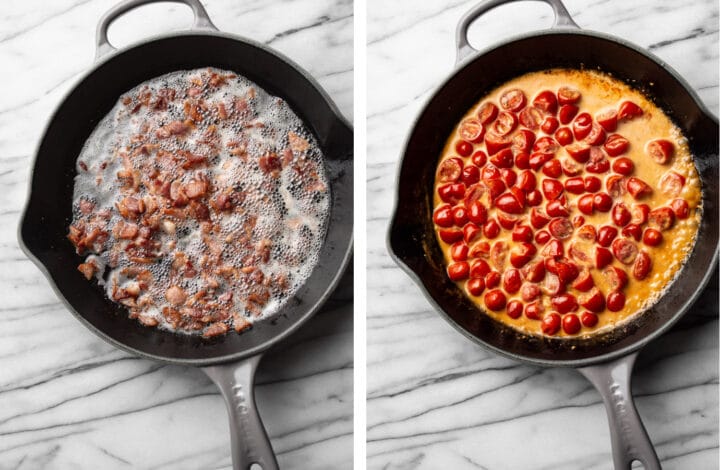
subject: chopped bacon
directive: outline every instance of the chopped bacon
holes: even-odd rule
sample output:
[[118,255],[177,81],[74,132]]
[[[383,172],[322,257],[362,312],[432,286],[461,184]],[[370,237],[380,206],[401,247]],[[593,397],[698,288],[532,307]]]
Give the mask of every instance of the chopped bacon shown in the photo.
[[290,147],[294,152],[300,153],[305,152],[309,148],[309,144],[307,140],[295,133],[291,131],[292,132],[288,132],[288,139]]
[[190,129],[190,125],[186,122],[182,121],[174,121],[164,126],[163,126],[156,131],[156,136],[161,139],[167,138],[171,136],[183,135],[187,133]]
[[84,275],[87,280],[89,280],[94,276],[97,271],[97,266],[92,262],[86,262],[78,265],[78,270]]

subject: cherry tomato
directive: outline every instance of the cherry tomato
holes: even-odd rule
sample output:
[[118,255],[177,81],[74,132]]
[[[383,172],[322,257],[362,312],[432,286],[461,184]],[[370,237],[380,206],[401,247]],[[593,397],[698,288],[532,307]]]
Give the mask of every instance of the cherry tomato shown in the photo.
[[480,168],[484,166],[487,160],[487,156],[485,152],[481,150],[477,150],[479,151],[474,152],[471,159],[473,164],[477,167]]
[[592,312],[600,312],[604,310],[605,306],[605,299],[603,295],[597,288],[593,287],[586,293],[581,294],[578,298],[578,303],[584,308]]
[[622,175],[629,176],[633,172],[634,166],[633,162],[630,159],[623,157],[617,159],[613,162],[612,167],[613,171]]
[[581,315],[581,321],[583,325],[590,328],[595,326],[598,322],[598,317],[595,313],[591,312],[583,312]]
[[572,158],[579,163],[585,163],[589,160],[590,154],[590,147],[587,143],[583,142],[576,142],[566,146],[565,149]]
[[456,152],[463,157],[468,157],[472,154],[473,150],[473,145],[469,142],[461,140],[456,143],[455,148]]
[[453,244],[450,249],[451,256],[454,261],[465,261],[468,256],[469,248],[464,242],[460,241]]
[[611,252],[605,248],[596,246],[595,249],[595,267],[600,270],[608,265],[612,262],[613,257]]
[[552,312],[542,317],[541,328],[543,333],[550,336],[555,335],[559,331],[561,323],[561,318],[559,314]]
[[446,228],[451,227],[454,223],[452,215],[452,207],[448,204],[443,204],[445,205],[438,206],[434,212],[433,219],[436,224],[441,227]]
[[630,221],[632,216],[630,212],[627,208],[624,203],[617,203],[612,210],[611,216],[613,221],[617,226],[622,227],[626,226]]
[[[619,290],[623,288],[627,285],[628,281],[628,277],[624,270],[614,266],[607,266],[602,272],[602,273],[609,285],[612,290]],[[608,298],[609,301],[609,295]]]
[[599,192],[593,195],[593,204],[595,209],[601,212],[607,212],[611,210],[613,201],[611,197],[606,193]]
[[649,246],[658,246],[662,241],[663,237],[661,232],[655,229],[651,228],[647,228],[643,234],[643,243]]
[[[590,270],[583,270],[578,276],[574,282],[573,281],[572,287],[577,290],[582,292],[586,292],[594,287],[594,281],[589,271]],[[580,302],[582,302],[582,296],[580,296]]]
[[519,318],[522,314],[524,309],[523,303],[517,300],[512,300],[507,303],[506,311],[509,317],[515,319]]
[[539,190],[536,189],[529,192],[526,197],[526,203],[527,205],[532,207],[537,206],[542,203],[542,195]]
[[560,107],[558,115],[560,123],[566,125],[570,123],[577,114],[580,109],[576,106],[571,104],[567,104]]
[[537,250],[533,244],[528,242],[521,242],[511,250],[510,257],[510,261],[512,265],[516,268],[521,268],[529,262],[535,254],[536,254]]
[[559,180],[547,178],[542,180],[542,191],[546,199],[550,200],[557,199],[562,193],[564,189],[562,184]]
[[629,141],[621,135],[617,134],[611,134],[607,139],[603,147],[609,156],[614,157],[619,156],[627,151],[629,147]]
[[572,131],[567,127],[561,127],[555,132],[554,136],[556,141],[561,145],[565,146],[570,144],[573,142],[573,138]]
[[516,186],[526,192],[532,191],[536,188],[537,182],[536,176],[532,171],[524,170],[519,173],[516,183]]
[[581,328],[581,324],[579,318],[574,314],[567,314],[562,319],[562,327],[565,332],[570,335],[577,334]]
[[638,105],[631,101],[625,101],[620,104],[618,112],[618,119],[622,121],[623,120],[631,120],[643,114],[642,109]]
[[578,102],[581,97],[581,93],[577,90],[567,86],[562,86],[558,91],[558,101],[561,105],[568,104],[573,104]]
[[534,261],[527,264],[520,270],[523,276],[527,281],[535,283],[539,282],[543,280],[545,276],[545,267],[543,261],[537,260],[539,261]]
[[590,145],[595,146],[603,144],[606,138],[606,134],[602,126],[597,123],[592,123],[590,132],[588,134],[583,140]]
[[594,176],[588,176],[584,178],[585,187],[585,191],[590,193],[594,193],[600,190],[602,185],[601,181],[598,177]]
[[523,206],[518,200],[512,193],[505,193],[498,197],[494,202],[495,207],[504,212],[511,214],[522,214],[524,210]]
[[577,115],[572,124],[572,129],[576,140],[581,140],[585,138],[591,132],[592,128],[592,117],[588,113],[584,112]]
[[552,219],[548,226],[549,231],[552,235],[554,237],[562,240],[563,239],[569,238],[572,234],[574,228],[570,220],[564,217],[557,217]]
[[525,311],[525,316],[530,319],[539,320],[541,319],[541,316],[545,308],[538,302],[532,302],[526,306]]
[[492,311],[500,311],[505,307],[506,303],[506,296],[498,289],[494,289],[486,293],[484,297],[485,306]]
[[539,93],[533,100],[533,105],[548,114],[554,115],[557,111],[558,107],[558,102],[556,97],[553,92],[548,90],[544,90]]
[[535,229],[540,229],[546,225],[550,221],[550,217],[546,216],[540,209],[532,208],[530,215],[530,221],[532,225]]
[[659,164],[665,164],[669,162],[674,153],[674,145],[670,141],[663,139],[657,139],[647,143],[645,149],[646,154],[650,156],[653,160]]
[[490,273],[491,269],[488,263],[483,259],[475,259],[470,267],[470,277],[475,278],[484,279],[486,275]]
[[612,251],[616,258],[622,263],[626,265],[631,265],[637,256],[638,252],[637,245],[632,241],[626,238],[617,238],[612,243]]
[[463,239],[463,234],[462,230],[456,229],[443,229],[438,231],[440,238],[445,242],[450,244],[454,243]]
[[[488,155],[492,156],[493,155],[502,149],[510,146],[513,140],[507,135],[500,135],[496,133],[492,132],[487,132],[485,138],[485,145]],[[493,124],[496,125],[497,121]]]
[[672,209],[666,207],[662,207],[650,211],[648,218],[648,223],[651,227],[656,228],[661,231],[669,230],[673,225],[675,220],[675,215]]
[[535,135],[532,131],[525,129],[520,129],[512,139],[512,147],[517,153],[522,152],[529,152],[533,145],[535,141]]
[[605,184],[607,192],[610,196],[614,198],[618,198],[625,194],[627,190],[627,178],[619,175],[611,175],[606,178]]
[[489,219],[483,226],[483,234],[486,238],[490,239],[494,239],[499,235],[501,228],[495,219]]
[[670,206],[673,211],[678,219],[686,219],[689,215],[689,205],[687,201],[683,199],[677,198],[671,202]]
[[469,220],[477,224],[484,224],[487,220],[488,215],[485,206],[481,202],[476,200],[470,204],[468,212],[468,216]]
[[585,192],[585,185],[583,179],[580,177],[572,177],[565,180],[564,186],[565,190],[573,194],[581,194]]
[[613,312],[618,312],[624,308],[626,299],[625,294],[619,291],[613,291],[608,294],[606,301],[607,309]]
[[559,313],[564,314],[576,310],[578,306],[577,300],[574,295],[568,293],[564,293],[557,296],[551,299],[551,303],[554,309],[556,309]]
[[631,223],[641,225],[646,223],[650,212],[650,207],[646,204],[634,204],[631,211],[632,215]]
[[526,98],[523,92],[519,89],[516,88],[505,91],[500,97],[500,103],[503,108],[511,111],[516,112],[523,108],[526,103]]
[[652,264],[650,256],[644,251],[641,251],[638,255],[635,261],[633,268],[633,276],[638,280],[642,280],[646,278],[652,268]]
[[469,293],[474,296],[480,296],[485,288],[485,284],[483,278],[472,278],[466,283],[466,288]]
[[542,172],[547,176],[553,178],[559,178],[562,174],[562,167],[560,161],[556,159],[554,159],[545,163],[542,168]]
[[501,280],[501,276],[499,272],[495,271],[492,271],[486,275],[484,279],[486,288],[492,289],[500,285]]
[[457,226],[461,227],[467,223],[469,219],[468,212],[464,206],[458,206],[453,208],[452,212],[454,223]]
[[610,132],[614,132],[617,127],[618,115],[616,110],[612,109],[608,109],[598,113],[595,118],[598,123],[603,127],[605,131]]
[[642,227],[636,224],[629,224],[623,228],[621,232],[623,236],[627,237],[631,237],[639,242],[642,237]]
[[551,135],[558,129],[559,125],[558,120],[554,117],[550,116],[550,117],[545,118],[541,126],[542,131],[547,134]]
[[462,174],[463,167],[463,163],[461,159],[455,157],[443,160],[439,166],[437,176],[437,180],[442,183],[456,183]]
[[597,239],[597,243],[603,247],[608,247],[616,237],[619,231],[614,227],[608,225],[604,225],[598,230]]
[[679,196],[686,181],[685,177],[673,171],[667,171],[661,178],[659,182],[659,188],[662,193],[668,196],[673,197]]
[[515,242],[522,242],[531,243],[533,239],[533,233],[532,228],[526,225],[517,225],[512,232],[512,240]]
[[464,140],[474,143],[478,143],[482,142],[485,130],[481,122],[476,119],[470,118],[462,121],[458,129],[458,135]]
[[447,269],[448,277],[453,281],[459,281],[464,279],[468,277],[469,271],[469,266],[467,262],[462,261],[460,262],[456,262],[449,264]]
[[512,149],[506,148],[499,151],[493,156],[489,158],[490,162],[498,168],[503,168],[505,169],[512,168],[514,164],[514,159]]
[[535,131],[539,129],[545,117],[544,112],[537,108],[533,106],[528,106],[521,111],[519,115],[519,121],[521,125],[531,130]]
[[495,120],[497,116],[499,111],[498,107],[494,104],[490,102],[486,102],[481,105],[478,111],[478,119],[482,125],[486,125],[490,123]]
[[546,243],[552,238],[549,232],[545,230],[541,230],[536,233],[534,238],[536,242],[540,245],[544,245]]
[[504,273],[502,278],[502,282],[503,288],[508,294],[513,294],[519,291],[522,283],[522,279],[520,273],[517,269],[507,269]]
[[578,210],[584,214],[588,215],[592,215],[594,211],[594,195],[590,194],[587,194],[582,196],[578,199],[577,204]]

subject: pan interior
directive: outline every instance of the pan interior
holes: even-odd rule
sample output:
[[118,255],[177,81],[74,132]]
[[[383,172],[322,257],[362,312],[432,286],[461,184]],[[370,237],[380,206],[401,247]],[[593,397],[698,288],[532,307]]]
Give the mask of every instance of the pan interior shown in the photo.
[[[639,347],[675,322],[688,307],[703,285],[714,263],[718,242],[718,181],[718,126],[716,121],[704,113],[684,86],[673,73],[634,48],[613,40],[584,33],[550,32],[513,41],[499,46],[469,61],[443,84],[424,108],[409,136],[403,157],[398,184],[398,200],[389,235],[389,245],[392,254],[420,285],[442,315],[468,337],[502,354],[546,365],[577,365]],[[446,276],[442,254],[436,241],[432,221],[432,193],[436,164],[447,137],[460,118],[489,91],[507,81],[523,74],[556,67],[598,69],[630,84],[652,98],[685,133],[702,181],[704,212],[694,249],[676,280],[649,310],[609,332],[586,339],[561,339],[527,336],[480,313],[472,303]]]
[[[73,89],[56,111],[37,151],[30,196],[20,228],[21,245],[42,268],[70,309],[89,327],[106,339],[132,352],[147,355],[160,360],[200,365],[238,359],[265,349],[292,331],[313,314],[329,294],[348,260],[352,236],[352,131],[337,114],[322,92],[298,69],[264,48],[229,37],[207,34],[186,34],[154,40],[129,49],[100,64]],[[122,93],[147,80],[172,71],[209,67],[235,71],[256,83],[271,94],[284,98],[314,133],[323,151],[331,192],[330,220],[318,264],[305,284],[277,315],[270,319],[256,323],[251,331],[240,335],[233,333],[210,340],[140,326],[137,321],[128,319],[126,310],[106,298],[101,288],[86,281],[76,268],[83,258],[75,254],[73,245],[66,239],[67,228],[72,218],[72,200],[76,159],[85,141],[96,125],[112,108]]]

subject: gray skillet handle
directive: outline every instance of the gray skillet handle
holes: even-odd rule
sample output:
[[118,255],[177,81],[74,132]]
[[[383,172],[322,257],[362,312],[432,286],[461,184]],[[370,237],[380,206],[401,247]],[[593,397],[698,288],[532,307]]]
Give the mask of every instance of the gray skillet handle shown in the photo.
[[232,458],[234,470],[277,470],[278,466],[274,453],[258,412],[254,399],[254,378],[256,369],[261,357],[257,355],[239,362],[201,368],[220,389],[227,406],[229,416]]
[[194,16],[193,30],[201,29],[218,31],[210,19],[207,12],[199,0],[124,0],[103,15],[97,27],[96,34],[96,60],[103,56],[117,50],[109,43],[107,35],[110,24],[120,16],[125,13],[137,7],[152,3],[169,2],[183,3],[192,9]]
[[630,470],[633,461],[638,460],[642,462],[644,470],[661,470],[660,462],[633,402],[631,391],[631,375],[637,352],[616,360],[603,364],[578,369],[598,390],[604,401],[609,422],[615,470]]
[[[461,18],[456,30],[456,45],[457,51],[456,64],[461,62],[467,56],[477,51],[469,43],[467,39],[467,35],[469,27],[476,19],[492,9],[502,5],[523,0],[484,0],[466,13]],[[546,3],[552,7],[554,14],[554,21],[552,28],[580,28],[574,21],[568,12],[561,0],[539,0]]]

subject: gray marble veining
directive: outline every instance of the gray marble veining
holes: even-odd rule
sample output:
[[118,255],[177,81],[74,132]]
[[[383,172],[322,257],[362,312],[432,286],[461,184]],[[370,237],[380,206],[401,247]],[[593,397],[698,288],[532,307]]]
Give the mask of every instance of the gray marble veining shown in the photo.
[[[368,370],[367,452],[369,469],[567,469],[612,469],[609,433],[600,395],[574,370],[542,369],[523,365],[484,351],[460,335],[435,312],[409,278],[389,258],[385,244],[399,156],[411,124],[431,92],[451,73],[455,59],[454,32],[458,20],[476,1],[368,2],[368,222],[367,229],[368,251]],[[718,469],[718,276],[676,328],[641,352],[632,381],[637,405],[665,469]],[[567,0],[567,8],[581,27],[620,36],[652,51],[682,75],[716,116],[718,112],[718,4],[712,0],[680,2]],[[552,11],[540,2],[525,2],[494,10],[471,26],[470,43],[481,49],[510,36],[550,26]]]
[[[158,364],[123,353],[96,338],[64,309],[37,268],[21,253],[16,240],[16,229],[27,189],[32,154],[51,112],[82,73],[92,66],[95,28],[100,16],[117,2],[113,0],[31,0],[4,4],[0,18],[0,61],[3,65],[0,99],[0,260],[0,287],[5,300],[0,308],[0,469],[102,469],[125,468],[179,469],[230,468],[229,434],[225,407],[214,384],[199,370]],[[351,468],[352,456],[352,373],[353,367],[352,286],[350,273],[326,307],[300,331],[268,353],[259,367],[256,394],[258,404],[282,468]],[[340,0],[249,1],[203,0],[214,23],[222,30],[269,44],[295,61],[317,79],[348,118],[352,118],[353,63],[352,2]],[[119,19],[110,29],[110,41],[121,46],[158,33],[189,27],[191,11],[180,4],[150,5]]]

